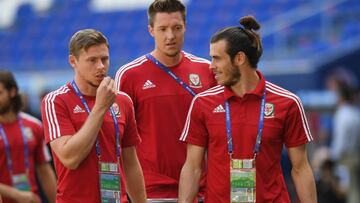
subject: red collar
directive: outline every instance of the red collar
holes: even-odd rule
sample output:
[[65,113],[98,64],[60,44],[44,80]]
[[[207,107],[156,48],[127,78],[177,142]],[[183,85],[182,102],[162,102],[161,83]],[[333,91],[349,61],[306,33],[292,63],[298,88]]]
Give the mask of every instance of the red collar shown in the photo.
[[[265,86],[265,79],[261,72],[257,70],[256,72],[258,75],[260,79],[259,83],[258,84],[255,89],[250,92],[245,93],[244,96],[249,95],[255,95],[259,97],[260,98],[263,94]],[[229,86],[225,86],[224,91],[224,96],[225,100],[227,100],[232,97],[238,97],[235,94]]]

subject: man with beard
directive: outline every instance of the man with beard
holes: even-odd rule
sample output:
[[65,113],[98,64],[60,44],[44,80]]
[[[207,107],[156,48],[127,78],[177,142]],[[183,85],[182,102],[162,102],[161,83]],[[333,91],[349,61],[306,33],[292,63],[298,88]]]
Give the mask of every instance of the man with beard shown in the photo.
[[[184,5],[178,0],[156,0],[148,7],[148,30],[155,42],[155,47],[153,51],[121,67],[115,77],[117,89],[126,92],[134,102],[137,126],[142,142],[137,148],[139,159],[144,173],[147,195],[152,201],[170,201],[177,202],[179,174],[186,157],[186,145],[178,140],[186,118],[186,113],[194,96],[198,93],[217,84],[209,68],[209,61],[182,51],[184,40],[186,11]],[[200,192],[205,191],[202,186]]]
[[11,72],[5,71],[0,71],[0,194],[4,199],[4,203],[17,203],[21,202],[28,203],[40,203],[39,193],[39,189],[36,182],[35,172],[37,176],[49,202],[55,202],[56,186],[56,182],[54,173],[49,163],[50,159],[49,153],[43,139],[43,128],[41,122],[33,116],[20,112],[22,105],[21,99],[16,82]]
[[127,202],[126,192],[133,203],[145,203],[146,199],[143,176],[135,151],[135,146],[141,142],[137,132],[132,103],[131,99],[123,92],[117,92],[112,79],[107,76],[109,65],[109,46],[106,37],[98,31],[91,29],[77,31],[72,37],[69,44],[69,62],[75,71],[74,80],[46,95],[42,102],[41,110],[44,123],[46,141],[50,144],[53,153],[55,169],[58,177],[56,203],[72,203]]
[[300,202],[315,203],[316,199],[315,185],[313,175],[307,159],[305,145],[312,139],[301,102],[296,95],[265,80],[264,76],[257,70],[257,64],[262,54],[262,47],[260,38],[256,31],[261,27],[254,18],[249,15],[240,20],[241,26],[223,28],[212,36],[210,46],[211,68],[219,85],[199,94],[193,99],[180,140],[188,143],[187,158],[182,170],[180,179],[179,202],[184,203],[192,202],[198,190],[201,171],[201,165],[206,151],[208,164],[205,202],[209,203],[228,202],[274,202],[279,203],[290,202],[280,164],[283,145],[287,147],[292,166],[292,176]]

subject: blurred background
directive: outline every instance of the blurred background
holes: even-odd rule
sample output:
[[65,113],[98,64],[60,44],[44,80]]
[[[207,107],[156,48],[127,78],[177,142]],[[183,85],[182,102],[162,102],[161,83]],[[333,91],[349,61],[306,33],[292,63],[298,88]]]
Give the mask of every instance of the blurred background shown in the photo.
[[[344,102],[354,108],[353,112],[357,111],[359,98],[358,92],[360,73],[360,14],[360,0],[354,0],[205,0],[182,0],[187,6],[187,27],[184,50],[199,56],[209,59],[209,40],[211,35],[220,28],[231,25],[237,26],[239,18],[245,15],[254,15],[262,26],[260,33],[263,40],[264,52],[259,68],[268,80],[285,88],[299,95],[305,108],[314,139],[309,148],[309,157],[314,169],[318,181],[322,181],[323,170],[337,168],[332,176],[344,193],[339,193],[338,197],[344,197],[351,189],[351,179],[360,177],[351,177],[351,168],[341,163],[341,152],[333,152],[335,140],[346,140],[345,143],[355,143],[360,148],[360,131],[352,131],[355,135],[351,137],[342,137],[333,131],[338,128],[334,115],[339,112],[342,102],[340,90],[344,86],[351,96],[351,101]],[[71,79],[73,72],[67,61],[68,55],[68,41],[73,33],[82,28],[94,28],[104,33],[109,38],[111,59],[110,74],[113,77],[120,66],[152,50],[154,43],[147,31],[147,20],[146,9],[152,0],[0,0],[0,69],[12,70],[27,103],[25,110],[37,116],[39,115],[39,102],[44,93],[55,89]],[[284,171],[288,181],[290,176],[288,161],[284,150]],[[290,180],[289,188],[293,201],[296,199]],[[350,156],[358,156],[360,152],[352,150]],[[360,114],[355,114],[350,121],[356,121]],[[335,165],[333,168],[325,161],[333,161]],[[359,162],[356,170],[360,173]],[[350,148],[342,144],[343,149]],[[352,126],[360,126],[355,122]],[[346,201],[340,198],[339,202]],[[330,180],[325,178],[325,182]]]

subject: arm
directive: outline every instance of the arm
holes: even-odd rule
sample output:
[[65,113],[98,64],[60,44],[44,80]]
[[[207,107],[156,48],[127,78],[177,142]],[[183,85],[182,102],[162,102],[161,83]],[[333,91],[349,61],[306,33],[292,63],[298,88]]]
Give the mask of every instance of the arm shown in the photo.
[[202,171],[202,162],[204,157],[204,153],[205,149],[202,147],[190,144],[188,144],[187,147],[187,157],[185,163],[183,167],[180,175],[179,190],[179,203],[190,203],[194,202],[194,200],[198,192],[199,188],[199,182],[201,177]]
[[97,135],[102,125],[104,116],[110,106],[115,101],[116,89],[115,91],[114,81],[109,77],[105,77],[97,89],[95,104],[93,108],[81,129],[72,136],[68,135],[62,136],[54,140],[50,144],[51,148],[64,166],[70,169],[76,169],[80,164],[88,155],[92,148],[96,140]]
[[126,147],[128,148],[123,148],[122,153],[123,163],[124,173],[125,171],[126,183],[127,193],[128,193],[132,202],[137,203],[146,203],[146,196],[144,180],[142,170],[140,166],[140,164],[137,157],[135,147]]
[[291,161],[292,165],[292,171],[291,171],[293,182],[294,182],[297,194],[300,200],[300,202],[307,203],[315,203],[317,202],[316,191],[315,183],[313,174],[310,166],[308,162],[306,150],[306,146],[305,144],[297,147],[288,148],[289,157]]
[[2,197],[10,199],[18,203],[39,203],[41,202],[39,197],[35,194],[31,192],[25,191],[21,191],[16,189],[16,188],[0,183],[0,194]]
[[36,168],[38,178],[44,192],[46,196],[48,201],[51,203],[55,203],[56,191],[56,180],[55,175],[49,163],[42,163],[44,164],[37,165]]

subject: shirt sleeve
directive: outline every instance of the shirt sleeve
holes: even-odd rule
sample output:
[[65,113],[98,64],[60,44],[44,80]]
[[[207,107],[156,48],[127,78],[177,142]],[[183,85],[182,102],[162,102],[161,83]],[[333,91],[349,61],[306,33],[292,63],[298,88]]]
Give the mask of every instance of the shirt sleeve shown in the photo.
[[284,138],[286,147],[294,147],[299,146],[311,141],[313,139],[309,128],[304,109],[300,100],[297,96],[290,105],[287,117],[285,121]]
[[192,102],[189,109],[187,116],[187,117],[183,131],[180,137],[180,141],[182,141],[189,144],[197,145],[202,147],[206,147],[208,142],[208,135],[205,124],[204,116],[201,111],[200,106],[201,108],[200,101],[196,98],[198,97],[195,97]]
[[71,121],[70,116],[67,110],[65,102],[60,99],[56,93],[50,93],[42,100],[41,107],[41,112],[44,128],[45,141],[48,143],[55,139],[60,137],[64,135],[72,135],[76,132],[74,126]]
[[137,126],[135,119],[135,114],[132,101],[131,101],[130,97],[126,96],[124,96],[124,109],[126,121],[125,120],[125,125],[124,134],[123,138],[121,142],[122,144],[122,148],[130,147],[133,146],[138,145],[141,141],[140,137],[138,133]]
[[131,98],[133,105],[136,105],[137,99],[136,101],[135,92],[132,81],[135,79],[133,78],[129,80],[128,77],[129,74],[126,71],[124,67],[120,67],[116,74],[115,79],[115,84],[118,91],[121,91],[126,93]]

